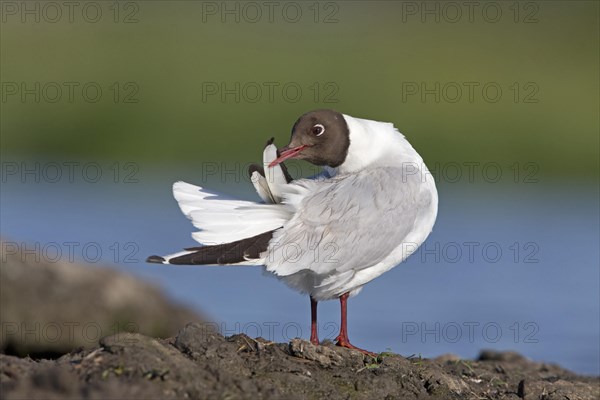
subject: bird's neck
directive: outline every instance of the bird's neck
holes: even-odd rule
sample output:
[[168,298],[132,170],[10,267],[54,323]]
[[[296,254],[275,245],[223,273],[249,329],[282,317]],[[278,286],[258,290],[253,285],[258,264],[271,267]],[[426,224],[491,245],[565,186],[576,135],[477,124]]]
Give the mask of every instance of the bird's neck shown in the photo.
[[356,173],[368,167],[398,167],[410,169],[416,168],[423,172],[428,171],[421,157],[404,137],[391,123],[387,123],[361,119],[344,115],[350,131],[350,144],[345,161],[337,169],[337,174],[343,174]]

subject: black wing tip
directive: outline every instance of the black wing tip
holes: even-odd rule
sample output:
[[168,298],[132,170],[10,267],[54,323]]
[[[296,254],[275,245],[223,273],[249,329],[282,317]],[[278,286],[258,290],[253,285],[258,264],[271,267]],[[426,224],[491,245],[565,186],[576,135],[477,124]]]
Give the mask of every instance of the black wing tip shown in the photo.
[[266,147],[274,143],[274,139],[276,138],[272,137],[266,142],[265,148]]
[[154,255],[149,257],[146,260],[147,263],[157,263],[162,264],[166,261],[163,257]]

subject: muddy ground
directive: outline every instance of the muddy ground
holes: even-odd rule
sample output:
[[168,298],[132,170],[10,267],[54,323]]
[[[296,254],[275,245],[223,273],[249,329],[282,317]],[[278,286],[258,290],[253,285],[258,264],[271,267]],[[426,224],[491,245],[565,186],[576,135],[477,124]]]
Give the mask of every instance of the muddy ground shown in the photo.
[[432,360],[382,353],[375,359],[358,352],[336,347],[331,343],[317,346],[296,338],[289,343],[273,343],[243,335],[224,337],[206,325],[192,323],[183,328],[174,338],[155,339],[139,334],[123,333],[103,338],[97,348],[71,352],[55,360],[36,360],[0,355],[0,394],[3,399],[166,399],[203,398],[216,399],[275,398],[298,399],[517,399],[600,399],[600,378],[579,376],[554,365],[532,362],[515,353],[482,352],[478,360],[462,360],[454,356],[445,356]]

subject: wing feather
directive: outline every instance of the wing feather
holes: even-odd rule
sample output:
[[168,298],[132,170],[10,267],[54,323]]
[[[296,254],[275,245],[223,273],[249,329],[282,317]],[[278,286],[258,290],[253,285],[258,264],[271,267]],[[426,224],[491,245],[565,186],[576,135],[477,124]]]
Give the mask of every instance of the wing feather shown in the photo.
[[263,204],[247,201],[238,200],[183,182],[176,182],[173,187],[173,193],[182,211],[200,231],[192,233],[192,237],[202,244],[219,244],[231,242],[255,236],[282,227],[289,219],[291,214],[286,206],[273,204]]
[[377,264],[398,246],[412,229],[419,209],[424,206],[420,197],[422,183],[416,175],[406,176],[400,168],[387,167],[368,169],[352,175],[343,175],[320,181],[302,181],[295,185],[291,194],[284,194],[284,203],[292,199],[298,202],[294,216],[279,230],[275,232],[268,249],[266,260],[267,270],[281,276],[287,276],[307,269],[318,274],[329,274],[360,270]]
[[263,162],[266,181],[275,203],[280,203],[283,196],[284,186],[287,185],[288,181],[281,164],[277,165],[273,167],[269,167],[269,164],[277,158],[277,149],[275,145],[271,143],[268,143],[263,152]]

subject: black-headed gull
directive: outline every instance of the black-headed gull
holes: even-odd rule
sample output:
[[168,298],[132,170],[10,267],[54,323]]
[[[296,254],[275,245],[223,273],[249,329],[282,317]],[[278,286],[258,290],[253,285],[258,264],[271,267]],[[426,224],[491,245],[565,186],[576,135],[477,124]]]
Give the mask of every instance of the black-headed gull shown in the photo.
[[[422,244],[431,231],[437,215],[438,197],[435,183],[421,157],[393,124],[356,118],[331,110],[316,110],[302,115],[293,126],[290,144],[278,150],[270,141],[263,152],[263,166],[253,165],[250,169],[251,179],[263,203],[237,200],[182,182],[174,183],[173,193],[182,211],[200,230],[191,235],[203,245],[164,257],[152,256],[146,261],[155,263],[185,265],[215,264],[224,265],[260,265],[293,288],[311,297],[311,342],[317,345],[317,301],[339,298],[341,306],[341,328],[336,341],[339,346],[357,349],[348,340],[346,310],[348,297],[357,294],[365,284],[402,262]],[[324,172],[311,179],[292,180],[281,162],[291,158],[302,159],[324,168]]]

